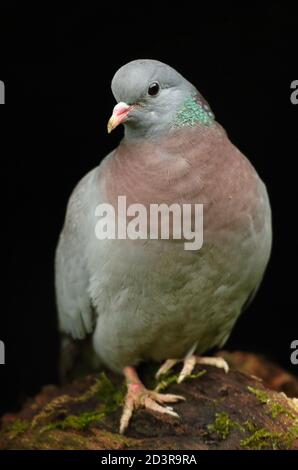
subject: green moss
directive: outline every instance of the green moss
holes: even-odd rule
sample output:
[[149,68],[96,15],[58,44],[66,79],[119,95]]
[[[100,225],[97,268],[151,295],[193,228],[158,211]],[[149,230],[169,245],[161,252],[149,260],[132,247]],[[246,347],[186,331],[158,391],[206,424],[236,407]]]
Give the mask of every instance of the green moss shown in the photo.
[[[163,391],[169,387],[172,383],[177,383],[179,375],[177,374],[173,374],[168,376],[165,375],[163,379],[156,385],[155,390],[155,391],[159,392]],[[197,379],[203,376],[208,372],[204,369],[195,374],[191,374],[184,379],[186,380]]]
[[281,414],[284,414],[294,419],[295,415],[289,411],[286,407],[278,402],[272,400],[269,396],[265,391],[248,386],[248,390],[255,395],[260,402],[261,403],[269,406],[268,414],[274,419]]
[[290,428],[288,432],[294,439],[298,439],[298,420],[296,420],[295,424]]
[[222,439],[226,439],[229,435],[232,429],[237,429],[243,433],[249,435],[240,441],[240,445],[248,449],[257,450],[265,448],[274,449],[290,449],[293,443],[298,437],[298,420],[289,428],[287,432],[271,432],[265,428],[258,427],[252,420],[248,420],[240,424],[230,419],[226,413],[216,414],[216,418],[213,424],[208,426],[208,430],[212,432],[216,432]]
[[298,437],[298,421],[296,421],[288,430],[287,432],[271,432],[264,428],[257,428],[257,426],[250,427],[249,431],[251,431],[251,435],[242,440],[239,444],[243,447],[254,450],[259,450],[265,448],[274,449],[272,450],[281,449],[290,449],[293,443]]
[[248,420],[243,423],[243,428],[247,431],[251,433],[253,433],[258,429],[256,425],[253,421],[249,420]]
[[281,414],[285,414],[285,415],[294,419],[295,417],[295,415],[289,411],[286,407],[281,404],[277,402],[272,402],[274,403],[270,404],[270,409],[269,411],[272,418],[275,418]]
[[255,395],[260,402],[260,403],[265,404],[267,404],[269,400],[269,397],[267,393],[263,390],[257,389],[250,386],[247,386],[248,390]]
[[103,412],[86,412],[79,415],[78,416],[74,415],[69,415],[63,420],[51,423],[43,428],[42,431],[47,431],[55,429],[62,429],[62,430],[70,428],[78,430],[82,430],[86,429],[91,425],[103,419],[105,415]]
[[15,438],[20,436],[26,432],[29,428],[30,426],[30,422],[26,420],[21,419],[17,419],[11,423],[4,426],[0,433],[0,441],[4,438],[9,438],[7,439],[12,440]]
[[157,385],[155,388],[155,391],[160,392],[165,390],[170,385],[173,383],[177,383],[177,382],[179,375],[177,374],[172,374],[174,375],[167,376],[162,379]]
[[192,374],[187,377],[186,376],[186,380],[191,379],[195,379],[199,378],[203,376],[207,373],[207,370],[203,369],[205,370],[202,370],[199,372],[195,374]]
[[241,424],[231,419],[228,414],[223,412],[224,413],[216,413],[214,422],[208,425],[208,431],[213,433],[214,432],[223,440],[229,437],[230,433],[234,428],[245,434],[250,434],[239,442],[242,447],[253,450],[260,450],[265,448],[274,449],[272,450],[279,449],[290,448],[294,440],[298,438],[298,424],[291,427],[287,433],[277,432],[271,432],[265,428],[259,428],[253,421],[248,420]]
[[96,395],[100,395],[103,386],[102,381],[102,380],[105,381],[105,378],[99,378],[101,379],[96,379],[94,384],[84,393],[75,399],[76,402],[79,403],[83,403],[87,401]]
[[249,437],[245,438],[240,441],[240,445],[248,449],[255,450],[259,450],[267,448],[274,450],[280,449],[280,447],[283,443],[283,438],[282,433],[271,432],[264,428],[259,428],[252,433]]
[[104,408],[103,411],[105,415],[109,414],[114,411],[122,404],[125,394],[125,386],[118,387],[108,378],[104,372],[100,374],[99,382],[99,386],[97,392],[98,396],[104,404]]
[[210,433],[216,432],[220,439],[224,440],[229,436],[232,429],[236,429],[243,430],[242,426],[238,423],[234,421],[229,417],[227,413],[224,412],[220,413],[216,413],[215,415],[215,419],[213,423],[208,425],[207,428]]
[[28,421],[20,419],[17,419],[9,426],[8,431],[10,433],[10,437],[13,438],[14,438],[27,431],[27,430],[30,426],[30,424]]
[[284,438],[284,443],[285,441],[286,448],[290,449],[291,448],[294,441],[298,439],[298,420],[296,420],[294,424],[289,428]]
[[78,415],[72,413],[62,420],[54,421],[42,427],[40,431],[43,432],[55,429],[86,429],[93,424],[102,420],[108,415],[117,409],[121,404],[123,400],[125,391],[123,387],[119,388],[114,385],[104,372],[102,373],[94,385],[81,396],[74,399],[70,398],[70,403],[80,403],[86,401],[95,395],[99,397],[99,402],[95,410],[91,412],[85,412]]

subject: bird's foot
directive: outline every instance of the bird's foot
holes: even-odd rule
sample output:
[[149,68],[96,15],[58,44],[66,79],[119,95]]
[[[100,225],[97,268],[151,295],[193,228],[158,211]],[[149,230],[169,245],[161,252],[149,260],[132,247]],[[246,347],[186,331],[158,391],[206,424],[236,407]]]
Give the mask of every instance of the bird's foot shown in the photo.
[[179,417],[179,415],[175,412],[171,406],[161,406],[165,403],[174,403],[180,400],[184,400],[186,399],[182,396],[171,394],[161,394],[157,392],[146,389],[145,387],[139,379],[134,367],[126,367],[123,371],[127,381],[127,393],[125,399],[123,410],[120,422],[120,433],[123,434],[127,428],[130,420],[134,411],[139,408],[143,408],[155,411],[163,414],[167,414],[174,417]]
[[[183,367],[176,382],[180,383],[187,377],[191,374],[196,364],[209,365],[224,369],[226,373],[230,370],[227,362],[223,358],[219,357],[202,357],[191,354],[186,356],[183,360]],[[178,359],[169,359],[164,362],[157,372],[156,374],[156,378],[159,378],[170,370],[171,370],[174,365],[182,361]]]

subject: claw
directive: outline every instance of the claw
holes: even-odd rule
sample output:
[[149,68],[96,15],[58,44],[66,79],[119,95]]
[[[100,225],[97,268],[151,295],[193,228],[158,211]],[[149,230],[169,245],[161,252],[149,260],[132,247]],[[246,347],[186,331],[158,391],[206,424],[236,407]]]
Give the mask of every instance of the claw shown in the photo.
[[180,383],[188,376],[191,375],[192,372],[196,364],[197,360],[196,356],[193,355],[188,357],[184,360],[184,364],[179,376],[177,382]]
[[[222,368],[227,374],[229,370],[229,365],[223,358],[219,357],[205,357],[195,356],[192,349],[186,356],[183,361],[183,367],[176,382],[180,383],[187,377],[191,374],[196,364],[207,365],[216,366],[214,367]],[[169,359],[162,364],[162,365],[157,372],[155,376],[156,378],[160,378],[160,376],[168,372],[176,363],[181,361],[174,359]]]
[[156,373],[155,376],[156,379],[160,378],[161,376],[165,374],[174,367],[174,365],[180,360],[174,359],[168,359],[163,363]]
[[156,400],[162,403],[168,402],[169,403],[175,403],[180,400],[185,400],[185,397],[179,395],[171,394],[162,394],[155,392],[153,392]]
[[[161,394],[156,391],[147,390],[140,381],[134,368],[130,367],[126,367],[123,372],[127,380],[128,389],[120,422],[120,433],[123,434],[127,428],[134,411],[139,408],[143,407],[150,410],[178,418],[179,416],[172,407],[164,404],[169,403],[175,403],[181,400],[186,400],[183,396],[171,394]],[[185,358],[183,367],[178,378],[177,382],[180,383],[191,374],[196,364],[209,365],[224,369],[226,373],[230,370],[226,361],[220,357],[198,357],[193,354],[195,348],[192,348]],[[177,359],[168,359],[159,369],[156,374],[156,379],[168,372],[179,360]]]
[[198,357],[197,359],[197,363],[200,364],[209,365],[214,366],[218,368],[222,368],[227,374],[229,371],[229,366],[228,364],[223,358],[219,357]]
[[120,427],[119,431],[122,435],[127,428],[134,411],[139,408],[145,408],[162,414],[166,414],[179,419],[179,415],[175,412],[171,406],[162,405],[166,403],[175,403],[180,400],[185,400],[185,398],[179,395],[169,394],[162,394],[155,391],[147,390],[144,385],[140,382],[134,369],[132,368],[125,368],[124,373],[126,376],[128,383],[128,389],[120,422]]

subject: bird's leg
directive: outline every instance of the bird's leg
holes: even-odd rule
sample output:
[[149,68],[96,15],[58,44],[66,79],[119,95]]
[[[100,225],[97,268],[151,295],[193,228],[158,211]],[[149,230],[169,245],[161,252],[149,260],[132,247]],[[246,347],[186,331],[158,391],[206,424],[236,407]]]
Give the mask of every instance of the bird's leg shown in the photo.
[[161,394],[151,390],[147,390],[140,380],[134,367],[125,367],[123,370],[127,385],[127,393],[125,399],[123,410],[120,422],[120,433],[123,434],[128,426],[130,420],[134,410],[143,407],[163,414],[167,414],[176,417],[180,416],[169,406],[162,406],[163,403],[174,403],[180,400],[185,400],[185,398],[181,396],[172,394]]
[[[176,382],[180,383],[187,377],[191,374],[196,364],[209,365],[224,369],[226,373],[229,371],[229,367],[227,363],[223,358],[219,357],[202,357],[194,355],[192,350],[190,354],[189,352],[183,360],[183,367]],[[160,378],[164,374],[170,370],[177,363],[181,361],[177,359],[167,359],[158,370],[156,374],[156,378]]]

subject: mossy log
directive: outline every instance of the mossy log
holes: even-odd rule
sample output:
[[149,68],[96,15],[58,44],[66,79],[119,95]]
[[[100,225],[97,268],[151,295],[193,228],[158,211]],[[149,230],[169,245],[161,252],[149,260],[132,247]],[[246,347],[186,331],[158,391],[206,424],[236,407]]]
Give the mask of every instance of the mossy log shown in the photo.
[[[34,399],[30,399],[19,413],[4,416],[1,422],[0,441],[0,449],[144,449],[149,450],[166,449],[170,450],[187,449],[298,449],[298,399],[298,380],[256,354],[237,353],[221,353],[231,365],[231,370],[228,374],[214,367],[196,367],[193,376],[180,385],[176,383],[178,367],[158,384],[153,379],[156,366],[146,365],[141,372],[144,382],[150,387],[158,385],[159,389],[185,396],[186,401],[175,405],[175,410],[181,415],[179,419],[142,410],[136,411],[125,436],[119,435],[118,429],[125,388],[120,377],[107,372],[86,376],[62,387],[46,386]],[[289,390],[288,397],[282,390]],[[254,377],[257,370],[259,377]],[[269,377],[268,368],[271,372]]]

